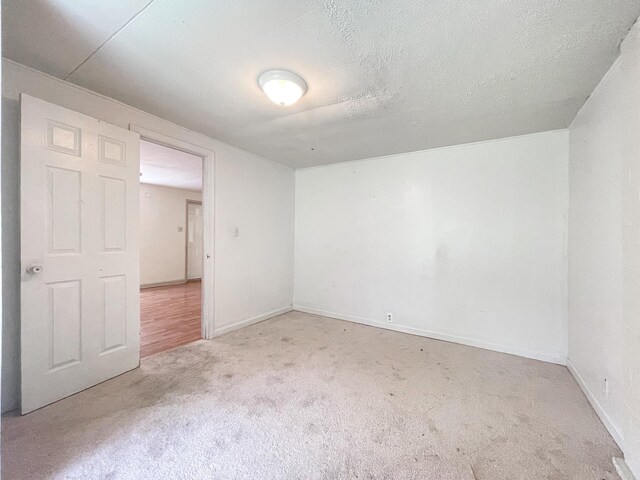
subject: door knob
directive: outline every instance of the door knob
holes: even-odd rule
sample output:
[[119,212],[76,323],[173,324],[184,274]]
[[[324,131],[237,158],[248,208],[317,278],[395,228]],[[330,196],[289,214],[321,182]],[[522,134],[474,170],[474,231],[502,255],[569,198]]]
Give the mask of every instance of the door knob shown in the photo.
[[32,274],[38,274],[42,272],[43,271],[43,267],[41,265],[33,264],[34,265],[29,265],[26,269],[27,273]]

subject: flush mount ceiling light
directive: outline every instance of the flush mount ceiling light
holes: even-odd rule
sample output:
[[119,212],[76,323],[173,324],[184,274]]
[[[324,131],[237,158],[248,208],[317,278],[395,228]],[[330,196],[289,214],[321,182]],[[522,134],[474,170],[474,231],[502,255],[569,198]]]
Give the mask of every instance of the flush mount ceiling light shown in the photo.
[[284,70],[272,70],[262,73],[257,80],[261,88],[264,92],[273,102],[282,106],[287,106],[295,103],[307,92],[307,84],[302,78],[294,73]]

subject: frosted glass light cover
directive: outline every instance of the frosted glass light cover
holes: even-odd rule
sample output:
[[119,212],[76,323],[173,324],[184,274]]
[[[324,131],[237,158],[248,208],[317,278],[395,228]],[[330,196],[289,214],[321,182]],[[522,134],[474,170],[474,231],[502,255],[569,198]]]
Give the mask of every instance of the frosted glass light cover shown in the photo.
[[258,82],[261,88],[271,101],[279,105],[286,106],[296,103],[307,91],[307,86],[305,81],[297,75],[291,72],[283,70],[271,70],[260,75]]

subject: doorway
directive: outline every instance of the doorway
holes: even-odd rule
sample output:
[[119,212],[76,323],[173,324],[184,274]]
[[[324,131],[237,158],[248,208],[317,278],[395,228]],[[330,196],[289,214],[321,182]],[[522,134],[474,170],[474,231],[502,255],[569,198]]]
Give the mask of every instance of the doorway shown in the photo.
[[198,156],[202,159],[202,187],[203,261],[201,287],[202,320],[201,325],[201,339],[214,339],[215,331],[215,307],[214,303],[215,297],[215,250],[214,237],[215,223],[214,219],[215,213],[215,153],[208,148],[197,143],[199,137],[188,134],[178,137],[171,136],[134,124],[130,124],[130,130],[139,134],[141,139]]
[[140,324],[141,357],[146,357],[202,338],[202,284],[203,262],[203,157],[147,140],[143,138],[140,142]]

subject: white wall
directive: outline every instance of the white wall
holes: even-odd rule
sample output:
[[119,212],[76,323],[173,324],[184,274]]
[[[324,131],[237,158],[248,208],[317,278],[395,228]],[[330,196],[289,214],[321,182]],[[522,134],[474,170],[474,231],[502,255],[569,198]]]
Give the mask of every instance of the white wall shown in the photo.
[[[569,366],[603,420],[624,451],[628,462],[640,479],[640,166],[640,27],[636,24],[622,45],[621,55],[572,123],[570,131],[569,285],[568,296]],[[605,386],[605,378],[608,384],[608,395]]]
[[[3,283],[4,275],[3,248],[0,248],[0,265],[2,274],[0,276],[0,318],[3,318]],[[4,380],[2,373],[3,360],[3,354],[2,349],[4,344],[3,333],[3,329],[0,329],[0,397],[2,394],[2,387]],[[0,237],[3,237],[2,229],[4,225],[4,202],[2,192],[2,182],[0,182],[0,211],[1,217],[0,226]],[[0,142],[2,142],[3,130],[2,126],[4,122],[0,123]],[[3,115],[4,114],[2,106],[3,102],[0,105],[0,118],[4,118]],[[3,171],[2,164],[2,156],[0,156],[0,171]],[[0,62],[0,78],[2,75],[3,66]],[[0,23],[0,39],[2,34],[1,21]],[[2,46],[0,41],[0,58],[2,51]],[[1,0],[0,1],[0,11],[2,10],[1,5]],[[1,463],[1,457],[0,459],[0,465]]]
[[[296,171],[296,203],[294,308],[560,363],[565,362],[567,339],[566,314],[566,261],[568,137],[566,130],[306,169]],[[394,313],[393,325],[385,322],[386,311]]]
[[202,201],[202,192],[145,184],[140,184],[140,280],[142,286],[172,282],[186,281],[186,200]]
[[[19,244],[19,93],[24,92],[34,96],[126,128],[132,123],[215,151],[215,320],[217,333],[290,309],[291,304],[293,263],[294,179],[293,170],[231,146],[188,130],[115,101],[7,60],[3,58],[2,75],[2,207],[3,235],[2,242],[5,264],[3,273],[4,287],[2,387],[2,411],[17,408],[19,384]],[[240,231],[240,237],[231,236],[236,225]]]

